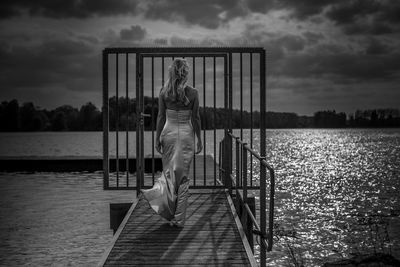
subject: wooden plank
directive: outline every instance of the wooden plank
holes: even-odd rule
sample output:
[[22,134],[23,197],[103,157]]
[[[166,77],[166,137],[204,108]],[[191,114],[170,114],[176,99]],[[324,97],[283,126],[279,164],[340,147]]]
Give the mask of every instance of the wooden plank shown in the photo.
[[109,255],[114,245],[118,239],[127,222],[135,208],[138,202],[136,202],[132,204],[126,215],[124,219],[121,223],[117,231],[114,235],[112,240],[111,240],[110,244],[106,250],[105,253],[103,253],[102,257],[99,262],[98,266],[103,266]]
[[252,267],[256,267],[258,266],[253,255],[251,248],[246,236],[239,218],[237,214],[232,200],[228,192],[228,190],[225,190],[226,196],[233,215],[235,220],[235,222],[238,228],[240,236],[244,246],[249,260]]
[[129,214],[123,227],[108,254],[107,258],[102,264],[106,266],[137,266],[141,265],[152,266],[180,266],[216,266],[225,265],[252,266],[244,246],[233,215],[224,191],[220,190],[209,193],[191,192],[188,202],[185,228],[170,227],[168,222],[155,213],[144,199],[139,200],[134,211]]

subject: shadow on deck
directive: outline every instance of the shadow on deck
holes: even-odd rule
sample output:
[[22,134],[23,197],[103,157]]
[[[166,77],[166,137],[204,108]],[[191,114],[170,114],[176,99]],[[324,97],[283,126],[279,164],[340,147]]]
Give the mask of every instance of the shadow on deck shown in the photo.
[[155,213],[144,199],[140,199],[138,203],[133,204],[125,217],[108,248],[100,261],[99,266],[180,266],[255,266],[256,264],[250,248],[239,224],[231,201],[224,190],[199,190],[191,190],[186,217],[187,219],[184,229],[169,226],[168,222]]

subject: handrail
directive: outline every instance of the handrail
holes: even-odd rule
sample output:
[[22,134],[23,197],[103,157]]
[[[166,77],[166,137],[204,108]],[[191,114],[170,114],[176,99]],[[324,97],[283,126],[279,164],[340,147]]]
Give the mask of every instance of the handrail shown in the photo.
[[[231,161],[233,153],[232,148],[232,140],[234,139],[236,146],[236,162],[235,166],[232,166],[232,162],[230,162],[228,166],[220,166],[220,171],[223,171],[230,181],[225,180],[225,185],[229,190],[229,194],[232,194],[232,186],[236,193],[235,197],[238,203],[240,203],[239,213],[244,214],[251,222],[251,229],[247,229],[248,237],[252,238],[253,233],[260,236],[260,242],[262,242],[261,249],[265,248],[267,251],[271,251],[273,244],[273,226],[274,206],[275,184],[275,172],[272,166],[268,164],[264,157],[261,156],[245,142],[231,132],[228,132],[225,139],[220,142],[220,159],[225,151],[231,155],[226,155]],[[260,162],[260,179],[262,179],[261,171],[263,167],[268,170],[270,179],[269,180],[270,187],[269,204],[269,209],[268,232],[266,232],[266,228],[262,229],[261,225],[267,225],[261,221],[261,218],[266,218],[265,214],[267,210],[260,210],[260,223],[257,220],[248,203],[247,192],[248,187],[247,182],[247,178],[248,165],[252,169],[252,164],[247,162],[248,153],[249,153]],[[267,189],[261,187],[261,184],[266,184],[260,182],[260,187],[257,189],[260,190],[260,206],[266,207],[266,199],[261,199],[261,190]],[[265,263],[265,253],[260,253],[261,261]],[[223,150],[224,142],[228,142],[228,150]],[[242,226],[246,228],[247,224]],[[233,170],[230,166],[235,167]],[[242,188],[242,192],[238,190]]]
[[269,170],[273,170],[272,166],[270,166],[267,162],[264,157],[262,157],[246,143],[239,139],[241,138],[234,135],[234,134],[229,132],[228,135],[232,137],[233,139],[237,139],[237,142],[244,146],[244,148],[248,151],[255,157],[262,162],[263,165]]

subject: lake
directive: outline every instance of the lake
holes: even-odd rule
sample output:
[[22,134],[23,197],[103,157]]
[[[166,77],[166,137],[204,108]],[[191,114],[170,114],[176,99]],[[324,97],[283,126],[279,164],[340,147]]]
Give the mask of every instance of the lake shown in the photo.
[[[349,257],[354,254],[377,251],[390,252],[400,259],[400,129],[284,129],[280,130],[267,130],[267,160],[276,169],[276,198],[274,250],[267,254],[269,265],[288,266],[293,260],[289,252],[306,266],[319,266],[324,262]],[[3,242],[0,248],[0,265],[49,265],[94,266],[113,236],[109,227],[108,206],[110,202],[135,202],[134,191],[115,192],[102,190],[102,173],[78,173],[0,173],[0,192],[1,196],[0,213],[1,238]],[[0,133],[0,156],[89,156],[98,157],[102,155],[102,132],[45,132],[41,133]],[[206,136],[207,154],[213,154],[213,132],[208,131]],[[151,155],[151,134],[146,133],[145,154]],[[115,136],[112,132],[110,140],[110,154],[115,153]],[[253,140],[256,149],[259,142],[259,134],[255,130]],[[250,144],[249,131],[244,129],[243,136]],[[128,155],[135,155],[134,146],[130,145]],[[134,144],[135,133],[129,133],[129,140]],[[217,130],[217,142],[223,135],[223,131]],[[119,152],[124,153],[125,146],[122,142]],[[120,140],[124,140],[126,134],[120,133]],[[252,180],[259,181],[256,172]]]

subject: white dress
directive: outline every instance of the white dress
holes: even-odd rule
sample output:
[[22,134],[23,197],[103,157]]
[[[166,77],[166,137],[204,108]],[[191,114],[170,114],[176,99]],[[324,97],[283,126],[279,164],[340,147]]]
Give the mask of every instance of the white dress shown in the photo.
[[154,211],[163,217],[168,220],[174,220],[178,226],[183,226],[185,222],[187,203],[189,192],[189,173],[190,165],[192,161],[194,153],[195,138],[193,128],[191,121],[192,110],[178,110],[166,109],[166,121],[163,129],[160,135],[160,139],[162,147],[162,155],[163,171],[161,177],[156,180],[153,188],[146,190],[142,190],[144,196]]

